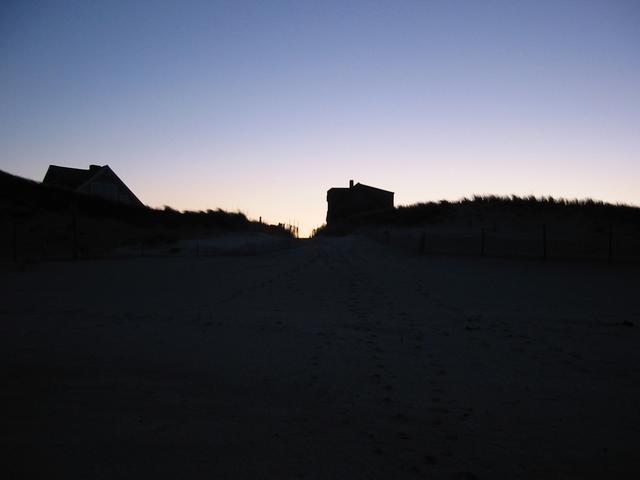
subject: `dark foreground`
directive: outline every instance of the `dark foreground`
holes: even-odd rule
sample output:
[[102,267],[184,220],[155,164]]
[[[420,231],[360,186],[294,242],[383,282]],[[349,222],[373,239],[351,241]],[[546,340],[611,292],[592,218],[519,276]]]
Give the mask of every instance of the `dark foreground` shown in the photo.
[[20,269],[4,266],[0,272],[0,372],[2,376],[0,442],[6,457],[3,478],[381,478],[537,479],[636,478],[640,475],[638,440],[640,433],[640,271],[637,267],[417,256],[391,250],[352,237],[307,243],[297,249],[252,257],[151,259],[39,264]]

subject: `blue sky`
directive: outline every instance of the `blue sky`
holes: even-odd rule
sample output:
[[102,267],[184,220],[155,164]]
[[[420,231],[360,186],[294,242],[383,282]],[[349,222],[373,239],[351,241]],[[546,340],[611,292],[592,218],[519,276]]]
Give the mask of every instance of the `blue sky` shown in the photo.
[[49,164],[85,167],[90,163],[110,165],[146,204],[187,209],[226,208],[275,222],[297,220],[304,234],[324,221],[326,188],[346,185],[350,179],[395,191],[398,204],[485,193],[589,197],[640,205],[640,1],[324,1],[237,1],[148,1],[12,1],[0,3],[0,170],[40,180]]

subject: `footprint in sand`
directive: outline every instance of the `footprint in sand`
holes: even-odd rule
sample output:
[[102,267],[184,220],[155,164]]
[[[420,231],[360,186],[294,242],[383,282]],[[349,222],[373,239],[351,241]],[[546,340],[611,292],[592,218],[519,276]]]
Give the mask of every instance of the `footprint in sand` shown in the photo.
[[452,474],[449,478],[452,480],[478,480],[478,476],[475,474],[471,472],[459,472]]
[[435,456],[430,455],[424,455],[423,459],[423,463],[426,465],[431,466],[435,465],[437,461]]

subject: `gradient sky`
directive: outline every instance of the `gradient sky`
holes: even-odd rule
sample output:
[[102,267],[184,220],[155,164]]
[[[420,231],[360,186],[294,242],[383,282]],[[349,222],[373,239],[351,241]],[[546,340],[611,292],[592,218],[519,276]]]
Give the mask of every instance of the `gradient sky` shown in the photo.
[[347,185],[349,179],[395,191],[397,205],[483,193],[588,197],[640,205],[640,1],[496,1],[492,0],[352,1],[51,1],[4,1],[0,3],[0,169],[40,181],[50,163],[85,168],[90,164],[109,164],[146,204],[187,209],[226,208],[274,222],[296,220],[303,234],[324,222],[327,188]]

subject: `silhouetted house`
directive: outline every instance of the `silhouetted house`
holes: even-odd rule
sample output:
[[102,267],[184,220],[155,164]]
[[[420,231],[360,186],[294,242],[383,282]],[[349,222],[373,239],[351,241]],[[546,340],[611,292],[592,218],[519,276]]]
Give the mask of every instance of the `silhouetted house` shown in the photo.
[[346,218],[353,215],[377,210],[392,209],[394,206],[394,193],[392,192],[358,183],[355,186],[352,179],[348,188],[332,188],[328,190],[327,195],[328,208],[327,213],[327,224]]
[[137,205],[142,205],[142,203],[108,165],[103,166],[91,165],[88,170],[50,165],[43,180],[43,184],[71,190],[78,192],[99,196],[107,199],[128,204]]

